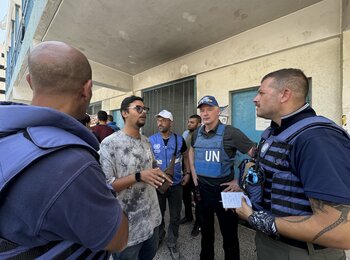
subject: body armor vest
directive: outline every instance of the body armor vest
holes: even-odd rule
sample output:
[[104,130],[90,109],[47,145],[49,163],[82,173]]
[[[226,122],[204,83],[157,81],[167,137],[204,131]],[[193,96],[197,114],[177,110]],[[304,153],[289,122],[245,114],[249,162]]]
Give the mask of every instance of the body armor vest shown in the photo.
[[[40,126],[36,127],[28,127],[22,131],[11,133],[0,133],[0,165],[1,176],[0,181],[0,195],[5,196],[7,186],[15,177],[24,172],[27,167],[41,158],[56,151],[72,146],[79,146],[89,150],[94,157],[98,160],[98,154],[94,148],[78,137],[62,129],[49,126]],[[21,246],[0,237],[0,259],[32,259],[38,257],[38,259],[52,259],[60,255],[69,256],[73,259],[80,256],[97,256],[101,259],[108,259],[109,252],[104,251],[94,252],[82,246],[69,241],[59,241],[51,242],[46,245],[33,248],[34,247]],[[18,154],[18,149],[22,150]]]
[[202,134],[203,126],[198,130],[198,134],[194,145],[195,151],[195,169],[197,175],[206,177],[217,178],[225,177],[233,173],[233,169],[234,163],[233,158],[230,158],[224,150],[223,139],[225,129],[225,125],[219,124],[216,132],[213,137],[207,138]]
[[289,127],[279,134],[275,136],[271,135],[273,128],[269,128],[264,131],[259,146],[259,156],[257,160],[258,170],[263,172],[265,176],[265,180],[263,194],[263,205],[265,209],[270,211],[274,216],[289,216],[308,215],[312,214],[309,200],[306,196],[301,181],[296,175],[292,173],[290,158],[290,154],[295,140],[304,131],[320,127],[324,128],[328,128],[348,136],[346,132],[340,127],[330,120],[321,116],[315,116],[307,118],[301,120]]

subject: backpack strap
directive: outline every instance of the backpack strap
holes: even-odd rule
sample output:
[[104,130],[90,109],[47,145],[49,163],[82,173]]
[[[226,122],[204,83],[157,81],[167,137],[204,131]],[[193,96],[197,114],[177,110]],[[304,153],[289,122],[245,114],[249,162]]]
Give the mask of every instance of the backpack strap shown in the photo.
[[225,131],[225,125],[224,125],[220,123],[218,126],[216,133],[218,135],[223,136]]
[[204,135],[202,133],[202,129],[206,126],[202,125],[198,128],[197,132],[198,130],[197,134],[197,137]]
[[175,147],[173,156],[175,156],[176,158],[177,153],[178,143],[177,134],[174,133],[175,139]]

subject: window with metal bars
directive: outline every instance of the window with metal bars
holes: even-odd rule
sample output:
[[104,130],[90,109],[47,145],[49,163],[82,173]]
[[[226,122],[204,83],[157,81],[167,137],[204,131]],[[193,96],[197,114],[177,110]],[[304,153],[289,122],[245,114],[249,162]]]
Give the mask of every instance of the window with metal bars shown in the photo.
[[162,110],[166,109],[172,113],[174,118],[173,127],[173,132],[181,135],[187,128],[187,121],[188,117],[196,113],[195,98],[195,77],[188,78],[160,85],[142,92],[142,97],[143,97],[145,106],[150,107],[145,126],[143,128],[143,135],[149,136],[157,132],[156,120],[154,116]]

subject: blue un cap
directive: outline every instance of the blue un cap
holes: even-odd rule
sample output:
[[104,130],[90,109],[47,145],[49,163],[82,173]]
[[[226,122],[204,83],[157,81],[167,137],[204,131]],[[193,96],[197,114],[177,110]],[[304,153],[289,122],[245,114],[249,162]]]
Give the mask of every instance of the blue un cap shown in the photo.
[[204,104],[207,105],[211,106],[215,106],[219,107],[218,103],[214,96],[210,96],[208,95],[203,97],[202,97],[198,103],[198,104],[197,108],[201,108],[199,107]]

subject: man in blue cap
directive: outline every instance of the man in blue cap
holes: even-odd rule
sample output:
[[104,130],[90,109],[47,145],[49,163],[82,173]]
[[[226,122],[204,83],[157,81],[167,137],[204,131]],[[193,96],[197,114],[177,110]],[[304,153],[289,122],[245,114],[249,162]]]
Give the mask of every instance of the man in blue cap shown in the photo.
[[225,254],[225,259],[239,259],[239,245],[237,232],[238,220],[237,215],[230,211],[225,210],[221,202],[221,192],[238,191],[240,189],[234,177],[234,159],[237,150],[245,154],[253,155],[255,144],[244,134],[240,130],[229,125],[224,125],[219,121],[220,109],[217,100],[212,96],[205,96],[198,102],[198,106],[203,125],[193,134],[189,156],[193,180],[200,198],[199,205],[199,209],[202,220],[202,235],[200,259],[214,259],[214,213],[216,213],[223,238],[223,247]]

